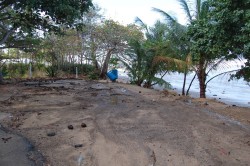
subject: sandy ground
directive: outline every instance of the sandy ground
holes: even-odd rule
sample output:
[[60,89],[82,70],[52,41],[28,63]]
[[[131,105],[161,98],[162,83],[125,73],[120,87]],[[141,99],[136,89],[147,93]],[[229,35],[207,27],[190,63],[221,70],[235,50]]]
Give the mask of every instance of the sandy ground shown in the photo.
[[21,83],[14,85],[0,85],[0,112],[7,116],[0,118],[0,123],[5,127],[19,133],[32,142],[36,150],[46,158],[44,165],[63,166],[157,166],[174,166],[183,165],[187,166],[212,165],[240,165],[244,166],[250,164],[250,108],[232,107],[213,100],[204,100],[178,96],[175,92],[167,91],[161,92],[125,84],[86,81],[82,80],[57,80],[59,81],[39,85],[35,83]]

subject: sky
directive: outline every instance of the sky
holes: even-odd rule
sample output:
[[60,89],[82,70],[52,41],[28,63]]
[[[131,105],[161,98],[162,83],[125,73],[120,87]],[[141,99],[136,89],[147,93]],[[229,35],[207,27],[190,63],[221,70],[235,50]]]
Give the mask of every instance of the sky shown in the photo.
[[143,22],[150,26],[152,26],[155,22],[155,21],[160,19],[163,20],[163,18],[159,13],[152,11],[152,7],[157,8],[169,13],[178,19],[179,23],[184,24],[185,24],[186,20],[184,13],[183,14],[182,9],[177,0],[93,0],[94,5],[95,4],[99,4],[97,5],[102,8],[107,19],[111,18],[112,19],[121,23],[125,25],[130,23],[134,23],[135,17],[139,17]]

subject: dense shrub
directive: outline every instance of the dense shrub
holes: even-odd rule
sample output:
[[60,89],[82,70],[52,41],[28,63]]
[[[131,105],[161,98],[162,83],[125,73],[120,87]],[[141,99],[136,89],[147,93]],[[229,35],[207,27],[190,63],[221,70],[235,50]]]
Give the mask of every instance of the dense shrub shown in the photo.
[[[30,64],[22,63],[9,63],[7,64],[2,67],[2,71],[3,77],[8,78],[20,78],[28,76],[29,68]],[[32,72],[39,71],[43,71],[45,69],[45,65],[43,64],[33,64],[32,67]]]
[[86,64],[79,64],[67,63],[60,67],[60,69],[64,72],[65,72],[69,74],[75,74],[76,72],[76,66],[78,69],[78,74],[88,75],[90,73],[94,71],[94,67],[92,65]]
[[3,66],[3,76],[6,77],[12,78],[19,77],[24,77],[26,73],[27,75],[29,68],[29,64],[19,63],[10,63]]

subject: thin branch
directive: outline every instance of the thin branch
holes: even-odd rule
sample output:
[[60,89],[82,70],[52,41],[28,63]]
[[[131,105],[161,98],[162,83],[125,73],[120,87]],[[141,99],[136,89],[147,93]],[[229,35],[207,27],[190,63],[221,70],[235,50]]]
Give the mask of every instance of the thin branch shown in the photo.
[[186,92],[186,95],[190,94],[189,93],[189,91],[195,78],[196,78],[197,73],[195,73],[194,77],[192,79]]
[[208,83],[215,78],[221,75],[230,73],[235,72],[240,70],[241,69],[237,69],[235,70],[227,71],[216,75],[208,80],[205,85],[207,86]]
[[224,58],[221,59],[216,63],[208,70],[206,74],[210,74],[208,73],[212,70],[222,62],[226,59]]
[[[161,77],[160,79],[162,80],[164,76],[169,72],[167,71],[165,71],[165,72]],[[150,86],[153,86],[159,83],[159,81],[155,83]]]
[[10,29],[12,30],[7,31],[3,38],[0,40],[0,45],[4,44],[10,36],[14,31],[14,29]]

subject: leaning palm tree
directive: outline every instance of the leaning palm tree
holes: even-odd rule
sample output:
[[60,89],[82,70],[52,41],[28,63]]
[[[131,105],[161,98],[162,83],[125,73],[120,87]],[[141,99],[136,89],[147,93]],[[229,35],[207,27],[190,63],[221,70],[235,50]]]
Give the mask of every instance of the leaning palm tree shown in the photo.
[[[188,94],[188,89],[186,93],[185,91],[186,79],[188,73],[192,68],[190,49],[190,42],[186,39],[187,27],[183,25],[182,25],[172,16],[166,12],[161,10],[162,9],[153,8],[153,11],[157,12],[164,16],[168,28],[167,30],[169,35],[168,36],[168,40],[170,40],[172,44],[171,46],[174,51],[175,49],[175,54],[173,54],[174,57],[180,60],[185,62],[181,68],[178,69],[182,69],[178,71],[184,73],[182,95],[184,95]],[[191,22],[192,18],[190,12],[189,12],[188,17]],[[186,7],[186,9],[189,11],[188,7],[187,9],[187,5],[186,3],[182,5]],[[162,61],[163,60],[162,57],[158,58]],[[192,83],[191,81],[190,86]],[[167,58],[165,61],[166,62]]]
[[[193,52],[190,51],[192,46],[191,44],[192,44],[190,40],[178,40],[183,38],[178,36],[181,32],[185,37],[186,33],[187,32],[179,31],[180,30],[182,26],[171,15],[159,9],[153,8],[153,10],[163,15],[167,22],[166,22],[173,30],[173,41],[179,41],[175,43],[176,45],[177,50],[186,54],[184,55],[187,55],[182,57],[187,59],[191,52],[192,54],[192,62],[196,72],[195,77],[197,74],[200,88],[200,95],[201,99],[206,97],[205,93],[206,89],[206,81],[207,75],[210,70],[208,70],[208,67],[215,61],[214,56],[206,55],[205,51],[201,51],[193,53]],[[188,21],[187,25],[182,29],[184,29],[188,30],[190,25],[193,23],[201,21],[205,22],[208,21],[207,16],[209,12],[209,6],[207,1],[205,0],[194,0],[195,4],[193,7],[187,0],[178,0],[178,1],[182,7],[186,15]],[[181,48],[185,42],[187,44],[184,46],[185,50],[181,49]],[[186,77],[184,73],[184,83],[185,81],[185,77]],[[185,86],[184,84],[183,88],[184,90]]]

